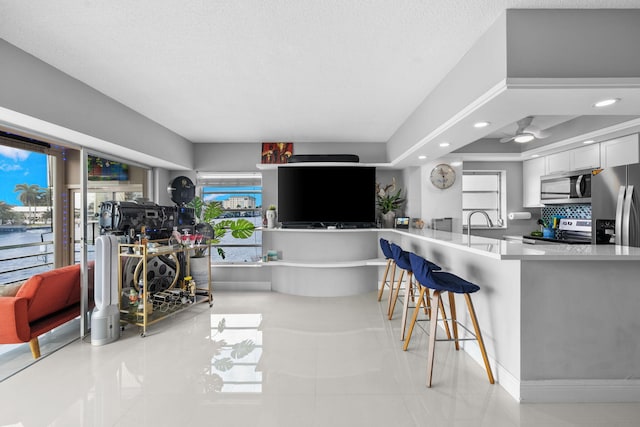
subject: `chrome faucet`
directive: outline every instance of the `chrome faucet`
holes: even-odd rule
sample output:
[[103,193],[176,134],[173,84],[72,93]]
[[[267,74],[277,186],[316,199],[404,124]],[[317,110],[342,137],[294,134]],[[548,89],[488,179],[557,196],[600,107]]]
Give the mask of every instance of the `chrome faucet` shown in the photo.
[[493,227],[493,224],[489,216],[486,211],[480,210],[473,210],[475,211],[471,211],[468,215],[467,221],[467,225],[468,243],[470,243],[471,217],[472,219],[473,214],[478,213],[480,213],[484,215],[487,221],[487,222],[488,227]]

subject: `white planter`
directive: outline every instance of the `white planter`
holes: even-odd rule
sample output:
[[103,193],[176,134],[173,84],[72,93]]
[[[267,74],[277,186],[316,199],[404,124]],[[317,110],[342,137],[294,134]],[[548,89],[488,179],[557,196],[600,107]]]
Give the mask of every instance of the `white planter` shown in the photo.
[[390,211],[382,215],[383,223],[383,227],[386,228],[394,228],[395,224],[395,218],[396,214],[394,211]]
[[209,273],[208,269],[211,268],[209,255],[199,258],[190,258],[190,274],[196,283],[198,288],[207,288],[207,284],[209,279]]
[[275,228],[276,221],[276,217],[277,215],[275,210],[267,210],[266,212],[267,224],[267,228]]

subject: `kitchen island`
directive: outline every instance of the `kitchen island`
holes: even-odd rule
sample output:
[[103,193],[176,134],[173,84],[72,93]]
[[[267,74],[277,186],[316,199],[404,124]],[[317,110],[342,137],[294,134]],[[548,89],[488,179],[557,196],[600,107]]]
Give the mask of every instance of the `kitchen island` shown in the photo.
[[[584,401],[602,402],[640,401],[640,248],[611,245],[528,245],[520,243],[432,230],[379,230],[379,235],[429,259],[449,271],[479,285],[481,289],[473,298],[496,379],[515,399],[531,402],[561,402]],[[481,364],[479,349],[475,342],[467,340],[463,348]]]
[[[482,289],[472,296],[496,381],[517,400],[528,402],[564,402],[581,401],[604,402],[640,401],[640,248],[605,245],[583,245],[569,244],[533,245],[442,231],[381,229],[357,230],[291,230],[274,229],[264,233],[266,248],[277,248],[283,259],[274,263],[268,263],[273,291],[313,296],[348,295],[376,290],[384,263],[377,239],[383,237],[440,265],[443,269],[479,285]],[[480,353],[475,341],[465,341],[463,349],[481,365]],[[426,348],[417,348],[413,342],[408,349],[426,355]],[[468,324],[463,310],[457,310],[461,320]],[[478,375],[483,376],[483,368],[479,366]]]

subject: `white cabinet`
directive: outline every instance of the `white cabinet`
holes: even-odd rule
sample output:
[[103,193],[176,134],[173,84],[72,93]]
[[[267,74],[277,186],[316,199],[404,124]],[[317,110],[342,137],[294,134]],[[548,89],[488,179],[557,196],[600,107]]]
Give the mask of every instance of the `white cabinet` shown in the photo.
[[553,154],[546,156],[546,163],[547,169],[546,173],[549,175],[574,171],[596,168],[600,167],[600,151],[598,144],[594,144]]
[[546,167],[546,157],[540,157],[534,159],[523,161],[523,207],[539,207],[543,205],[540,202],[540,177],[547,174]]
[[600,149],[599,144],[591,144],[593,145],[588,145],[575,149],[569,151],[571,156],[570,161],[571,170],[578,170],[600,168]]
[[553,174],[567,172],[571,170],[570,166],[571,160],[571,155],[570,151],[565,151],[546,156],[546,174],[552,175]]
[[611,140],[602,142],[600,146],[602,165],[603,168],[638,163],[640,163],[640,141],[639,134],[633,134]]

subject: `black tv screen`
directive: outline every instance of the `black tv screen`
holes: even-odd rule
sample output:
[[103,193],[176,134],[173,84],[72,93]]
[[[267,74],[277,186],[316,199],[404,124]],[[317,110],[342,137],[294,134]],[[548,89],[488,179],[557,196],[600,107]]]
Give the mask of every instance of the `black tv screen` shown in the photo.
[[360,226],[369,227],[375,224],[375,167],[355,166],[287,166],[278,168],[278,218],[284,227],[327,226]]

